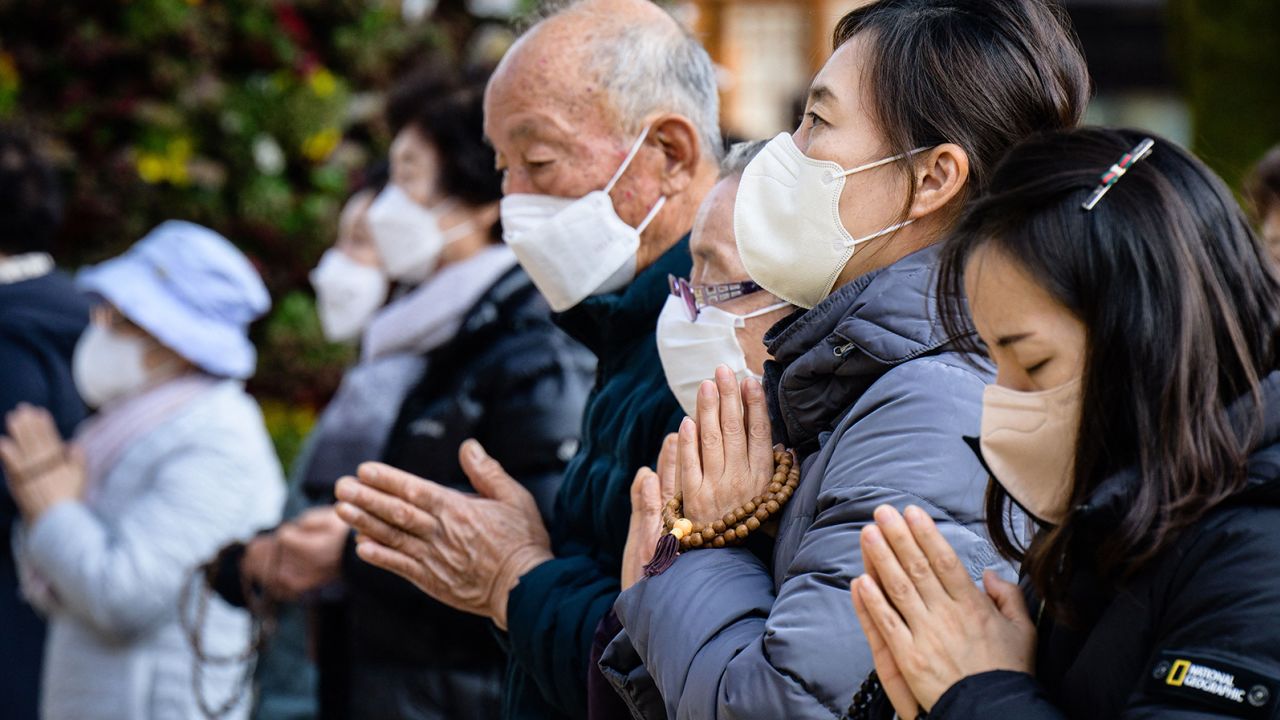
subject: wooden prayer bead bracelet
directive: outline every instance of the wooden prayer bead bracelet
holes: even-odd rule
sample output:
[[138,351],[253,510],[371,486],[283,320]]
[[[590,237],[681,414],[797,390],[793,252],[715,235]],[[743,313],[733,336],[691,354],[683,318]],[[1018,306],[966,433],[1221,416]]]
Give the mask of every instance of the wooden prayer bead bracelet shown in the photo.
[[770,483],[764,492],[725,515],[722,519],[703,525],[683,517],[683,495],[678,494],[664,506],[662,516],[665,533],[674,536],[679,543],[680,552],[702,548],[720,548],[741,544],[754,531],[783,508],[799,485],[800,469],[791,451],[781,450],[774,454],[775,471]]

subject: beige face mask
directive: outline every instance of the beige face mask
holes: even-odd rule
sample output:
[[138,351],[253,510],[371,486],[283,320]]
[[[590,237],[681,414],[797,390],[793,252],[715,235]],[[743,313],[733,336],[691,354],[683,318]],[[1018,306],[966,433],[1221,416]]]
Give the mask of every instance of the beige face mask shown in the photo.
[[1074,469],[1074,456],[1081,413],[1081,379],[1077,378],[1053,389],[1037,392],[1020,392],[992,384],[984,390],[980,442],[983,458],[994,477],[1017,504],[1043,524],[1059,524],[1066,515]]

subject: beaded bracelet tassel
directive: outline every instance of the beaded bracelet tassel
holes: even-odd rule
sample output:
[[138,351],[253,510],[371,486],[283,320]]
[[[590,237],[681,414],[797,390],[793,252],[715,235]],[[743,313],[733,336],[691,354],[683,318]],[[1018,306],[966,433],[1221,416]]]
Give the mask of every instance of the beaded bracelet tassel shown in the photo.
[[720,548],[742,544],[750,533],[758,529],[785,506],[798,486],[800,477],[800,469],[793,453],[786,450],[776,450],[774,457],[774,475],[764,492],[741,506],[728,513],[722,518],[704,526],[683,517],[682,495],[678,494],[663,507],[662,517],[665,532],[658,542],[653,558],[644,568],[645,578],[658,575],[670,567],[681,552],[703,548]]

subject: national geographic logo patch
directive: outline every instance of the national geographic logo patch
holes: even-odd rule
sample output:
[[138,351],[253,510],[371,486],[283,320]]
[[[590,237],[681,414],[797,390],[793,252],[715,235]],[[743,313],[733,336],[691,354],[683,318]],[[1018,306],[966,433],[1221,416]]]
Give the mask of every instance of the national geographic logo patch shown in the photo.
[[1252,718],[1271,718],[1276,706],[1280,684],[1277,680],[1238,665],[1195,653],[1167,651],[1161,653],[1148,674],[1147,687],[1150,693],[1175,701],[1177,705],[1195,705],[1211,707],[1233,717]]

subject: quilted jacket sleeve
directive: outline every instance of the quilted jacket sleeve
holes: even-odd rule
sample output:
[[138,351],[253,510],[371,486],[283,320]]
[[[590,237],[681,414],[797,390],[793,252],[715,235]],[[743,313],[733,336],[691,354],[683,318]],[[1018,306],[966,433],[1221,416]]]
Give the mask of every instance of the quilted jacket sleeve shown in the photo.
[[[850,602],[849,583],[863,571],[857,535],[881,503],[901,508],[912,503],[929,512],[975,577],[998,560],[991,545],[977,533],[971,520],[980,514],[985,475],[962,439],[978,417],[982,381],[971,373],[940,363],[923,361],[904,364],[886,375],[859,400],[825,463],[807,467],[803,483],[821,483],[812,517],[785,516],[783,522],[804,524],[793,559],[778,585],[769,570],[746,549],[704,550],[683,554],[664,574],[642,581],[623,594],[615,607],[626,633],[615,642],[630,642],[665,700],[667,716],[678,718],[839,718],[873,665]],[[634,668],[607,668],[617,677]]]

